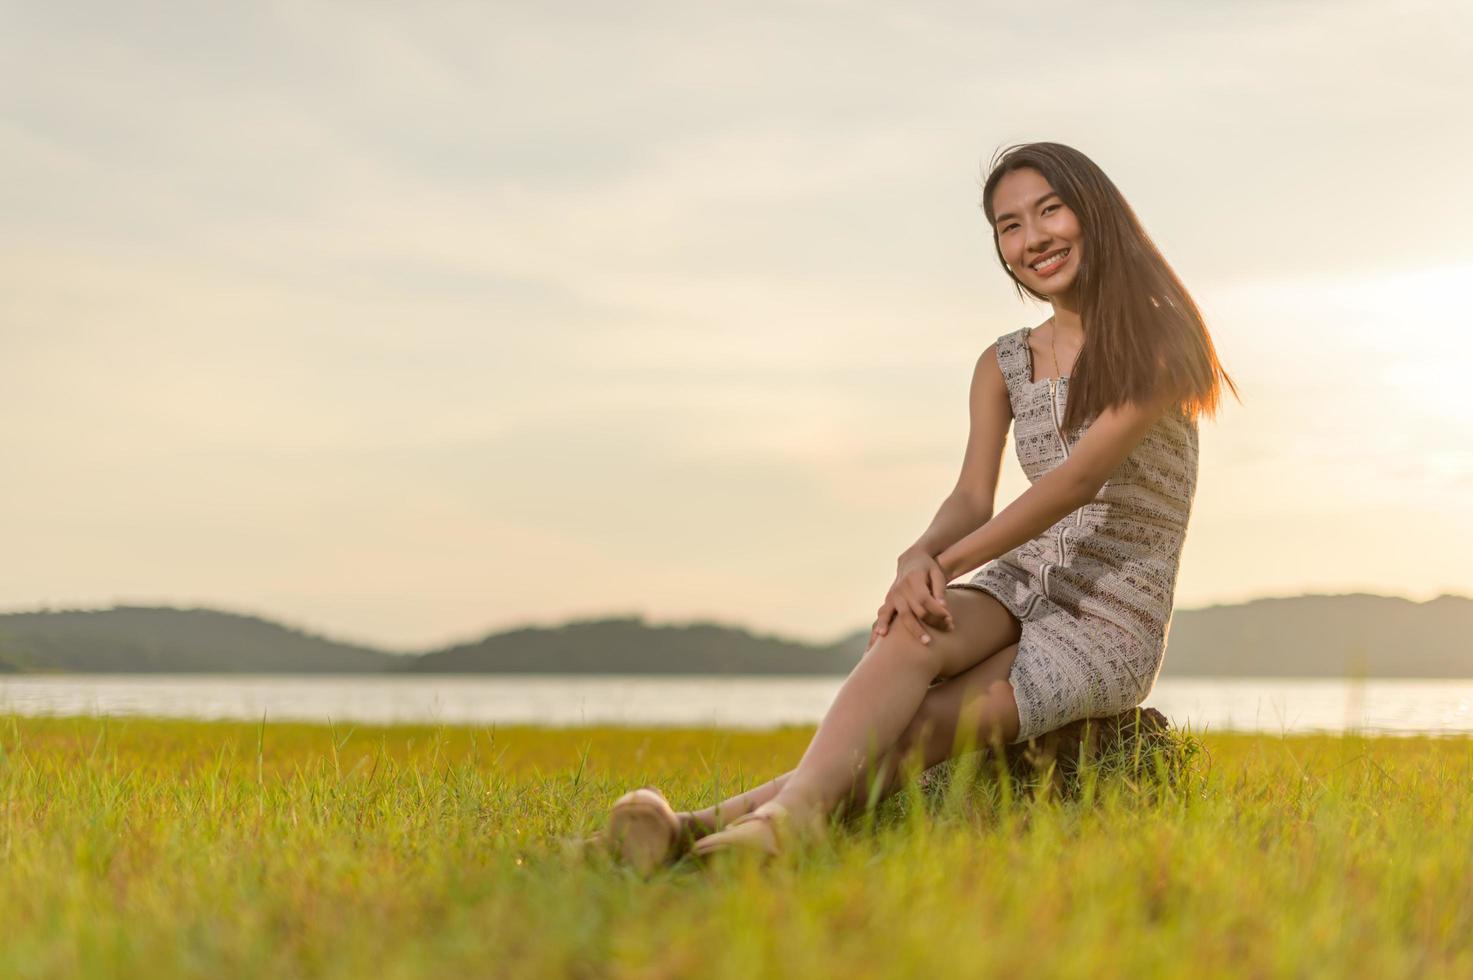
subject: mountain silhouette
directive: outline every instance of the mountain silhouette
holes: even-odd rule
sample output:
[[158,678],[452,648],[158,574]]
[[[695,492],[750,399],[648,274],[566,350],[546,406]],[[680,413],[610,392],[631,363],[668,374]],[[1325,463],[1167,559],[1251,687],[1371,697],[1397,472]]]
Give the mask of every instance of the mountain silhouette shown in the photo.
[[498,673],[545,673],[555,663],[555,672],[581,673],[776,674],[845,674],[857,663],[864,650],[868,629],[823,646],[753,633],[741,628],[700,621],[686,625],[651,624],[639,617],[576,620],[557,627],[529,627],[490,635],[479,641],[423,654],[404,666],[411,672]]
[[205,609],[179,609],[164,607],[120,606],[103,610],[66,610],[0,614],[0,670],[99,673],[372,673],[390,669],[402,659],[382,650],[333,641],[256,617]]
[[[555,626],[528,626],[491,633],[476,641],[428,651],[394,651],[340,642],[254,616],[197,608],[122,606],[100,610],[51,610],[0,614],[0,672],[147,673],[498,673],[779,675],[848,673],[862,654],[869,630],[864,627],[824,645],[708,622],[652,624],[640,616],[575,619]],[[1175,611],[1162,676],[1382,677],[1473,678],[1473,598],[1446,594],[1422,603],[1399,597],[1357,593],[1256,599],[1243,603]]]

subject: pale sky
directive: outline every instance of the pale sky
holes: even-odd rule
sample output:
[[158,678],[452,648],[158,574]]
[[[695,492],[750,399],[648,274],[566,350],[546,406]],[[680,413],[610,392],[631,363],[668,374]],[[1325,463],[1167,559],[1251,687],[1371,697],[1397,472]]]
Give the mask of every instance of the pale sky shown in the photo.
[[[1077,146],[1110,174],[1199,303],[1243,398],[1201,424],[1201,475],[1178,582],[1177,609],[1299,592],[1473,593],[1472,323],[1465,294],[1473,279],[1473,8],[1459,2],[916,4],[317,4],[231,4],[4,3],[0,8],[0,455],[0,609],[166,603],[253,612],[338,638],[418,649],[522,625],[641,612],[655,621],[713,620],[816,641],[870,625],[901,551],[919,535],[955,481],[966,437],[967,388],[976,356],[1000,335],[1047,318],[1047,307],[1018,301],[994,256],[977,195],[997,148],[1039,138]],[[998,510],[1027,488],[1009,443]]]

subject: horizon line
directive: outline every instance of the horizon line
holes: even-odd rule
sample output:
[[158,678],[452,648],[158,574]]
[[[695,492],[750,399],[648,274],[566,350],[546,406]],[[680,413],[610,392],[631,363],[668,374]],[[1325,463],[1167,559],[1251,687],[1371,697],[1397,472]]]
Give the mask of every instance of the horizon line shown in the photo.
[[[812,645],[828,645],[841,642],[866,629],[861,626],[841,633],[829,641],[810,641],[755,626],[705,617],[652,620],[646,612],[609,612],[597,614],[572,614],[559,622],[526,622],[484,630],[471,639],[465,639],[422,648],[389,647],[373,642],[343,639],[271,614],[217,605],[154,605],[114,600],[111,604],[94,606],[53,606],[48,603],[26,608],[0,608],[0,617],[44,614],[97,613],[130,610],[213,613],[263,621],[306,636],[344,646],[356,647],[392,655],[416,656],[480,642],[497,635],[526,630],[554,630],[577,624],[636,621],[655,628],[687,628],[695,626],[711,626],[742,631],[754,636]],[[1216,601],[1202,605],[1174,608],[1172,615],[1252,604],[1258,602],[1318,598],[1362,597],[1399,600],[1420,605],[1451,598],[1473,601],[1473,596],[1445,591],[1428,599],[1418,600],[1405,595],[1359,591],[1309,592],[1275,595],[1262,595],[1235,601]]]

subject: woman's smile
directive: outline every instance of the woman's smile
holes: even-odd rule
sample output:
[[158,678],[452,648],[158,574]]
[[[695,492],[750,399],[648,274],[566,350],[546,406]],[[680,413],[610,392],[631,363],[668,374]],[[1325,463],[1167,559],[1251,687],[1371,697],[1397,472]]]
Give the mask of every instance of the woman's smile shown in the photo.
[[1030,263],[1030,267],[1040,278],[1048,278],[1057,273],[1072,254],[1072,249],[1068,247],[1052,251],[1040,259]]

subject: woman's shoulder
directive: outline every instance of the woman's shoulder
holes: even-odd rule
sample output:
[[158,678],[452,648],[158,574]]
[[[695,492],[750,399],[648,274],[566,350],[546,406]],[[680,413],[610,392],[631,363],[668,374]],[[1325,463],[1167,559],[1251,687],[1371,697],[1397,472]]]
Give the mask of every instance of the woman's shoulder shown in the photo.
[[1025,325],[998,336],[995,342],[1000,345],[1005,341],[1021,341],[1025,340],[1027,335],[1034,327]]
[[1023,351],[1027,344],[1027,335],[1032,328],[1024,326],[998,336],[988,349],[995,349],[1000,363],[1007,358],[1013,358]]

